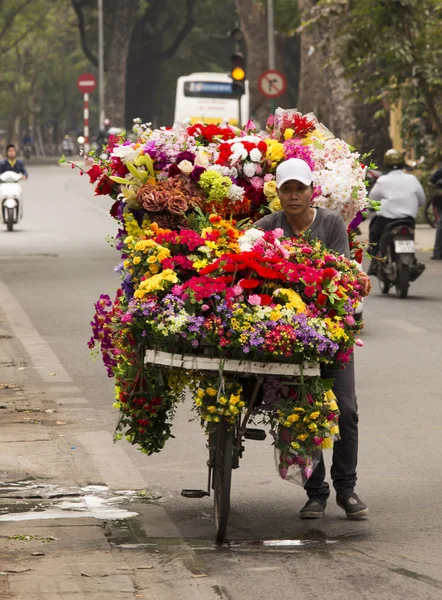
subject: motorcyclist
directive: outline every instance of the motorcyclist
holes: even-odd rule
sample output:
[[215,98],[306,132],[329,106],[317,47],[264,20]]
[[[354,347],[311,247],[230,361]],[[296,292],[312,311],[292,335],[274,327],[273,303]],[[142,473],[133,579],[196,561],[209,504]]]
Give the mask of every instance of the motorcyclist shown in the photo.
[[100,152],[103,147],[103,146],[107,145],[109,138],[109,129],[111,124],[110,119],[106,118],[103,123],[103,128],[101,129],[100,130],[96,139],[96,140],[97,145]]
[[26,169],[22,160],[17,159],[17,152],[15,147],[13,144],[9,144],[6,148],[6,158],[0,162],[0,174],[1,174],[7,171],[11,171],[22,174],[24,179],[28,179],[28,173]]
[[[392,222],[404,219],[410,219],[415,220],[419,206],[425,205],[425,193],[419,181],[414,175],[405,172],[406,165],[403,152],[391,148],[384,154],[384,163],[389,172],[378,179],[370,194],[370,199],[381,201],[381,208],[370,224],[369,231],[370,253],[374,256],[379,254],[378,245],[385,227]],[[372,260],[368,271],[368,275],[375,275],[377,271],[377,260]]]

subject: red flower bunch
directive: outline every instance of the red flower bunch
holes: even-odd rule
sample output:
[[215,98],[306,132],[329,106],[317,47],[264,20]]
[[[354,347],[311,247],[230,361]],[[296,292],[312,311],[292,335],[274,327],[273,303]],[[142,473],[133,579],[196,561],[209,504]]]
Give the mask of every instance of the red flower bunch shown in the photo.
[[201,143],[202,142],[206,141],[210,143],[214,142],[216,140],[213,138],[220,138],[224,140],[231,139],[235,137],[235,133],[229,128],[222,128],[218,126],[213,124],[209,125],[205,125],[198,123],[186,129],[190,136],[200,138]]
[[309,117],[300,113],[295,113],[293,114],[285,114],[283,118],[282,124],[280,130],[281,130],[282,138],[284,133],[287,129],[294,129],[294,137],[301,138],[305,137],[308,133],[314,130],[316,125],[315,119]]
[[[254,142],[247,140],[243,140],[239,139],[234,142],[242,145],[249,155],[254,149],[258,149],[262,155],[265,155],[267,151],[267,145],[265,141],[261,140],[258,142]],[[230,160],[231,155],[233,154],[232,149],[232,143],[225,142],[219,145],[219,156],[216,164],[223,165],[223,166],[228,164]]]

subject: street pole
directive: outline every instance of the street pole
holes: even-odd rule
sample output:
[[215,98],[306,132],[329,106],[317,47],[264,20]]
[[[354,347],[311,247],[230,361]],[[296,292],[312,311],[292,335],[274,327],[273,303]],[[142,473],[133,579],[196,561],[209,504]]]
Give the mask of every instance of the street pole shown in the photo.
[[[274,19],[274,0],[267,0],[267,12],[268,54],[268,70],[275,70],[275,37],[274,30],[275,32]],[[273,99],[271,99],[270,104],[272,114],[276,108],[276,101]]]
[[98,0],[98,56],[99,68],[98,77],[99,99],[99,131],[104,129],[104,121],[105,117],[104,104],[104,47],[103,24],[103,0]]
[[275,47],[274,24],[274,5],[273,0],[267,0],[267,10],[268,32],[268,70],[275,70]]
[[84,121],[84,153],[87,155],[89,151],[89,93],[84,93],[84,115],[83,113]]

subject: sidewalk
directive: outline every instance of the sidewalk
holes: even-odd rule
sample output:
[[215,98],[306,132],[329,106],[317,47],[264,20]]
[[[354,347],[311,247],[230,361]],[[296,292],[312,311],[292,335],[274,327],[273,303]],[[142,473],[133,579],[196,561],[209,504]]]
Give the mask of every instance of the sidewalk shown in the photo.
[[[4,600],[125,600],[134,598],[163,600],[188,599],[214,600],[224,596],[205,573],[195,553],[188,547],[156,498],[147,490],[119,489],[118,485],[112,487],[101,479],[97,466],[109,452],[105,447],[102,454],[94,448],[77,442],[84,423],[73,415],[84,414],[84,420],[93,420],[94,408],[84,404],[72,382],[57,381],[58,373],[47,373],[55,382],[49,383],[36,374],[38,368],[15,337],[3,313],[0,311],[0,596]],[[118,462],[118,450],[110,459],[115,478],[127,468],[123,458]],[[176,540],[176,547],[172,552],[158,541],[164,534]]]

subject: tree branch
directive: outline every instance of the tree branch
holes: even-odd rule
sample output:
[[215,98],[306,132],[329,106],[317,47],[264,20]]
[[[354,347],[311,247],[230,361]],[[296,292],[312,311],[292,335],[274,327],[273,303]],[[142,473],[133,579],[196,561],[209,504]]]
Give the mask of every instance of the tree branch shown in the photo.
[[78,23],[81,41],[82,48],[84,53],[88,59],[94,66],[98,67],[98,60],[96,56],[92,51],[87,43],[85,23],[85,19],[83,11],[84,0],[72,0],[72,4],[73,8],[77,15]]
[[0,39],[5,35],[7,31],[12,25],[14,21],[18,14],[30,4],[36,0],[25,0],[25,2],[19,6],[6,17],[4,24],[0,33]]
[[175,39],[169,47],[165,50],[159,54],[159,60],[166,60],[170,59],[175,55],[183,41],[190,32],[194,26],[195,22],[193,11],[197,0],[187,0],[187,11],[185,23],[178,33]]
[[23,40],[31,33],[40,26],[41,26],[45,18],[43,18],[37,21],[30,27],[20,36],[13,41],[13,42],[9,44],[5,47],[0,47],[0,56],[3,57],[12,50],[19,45],[22,40]]

